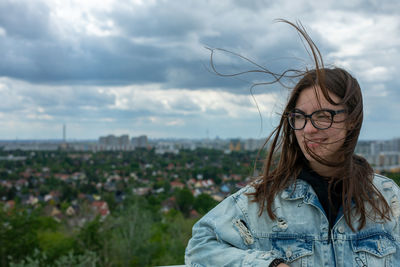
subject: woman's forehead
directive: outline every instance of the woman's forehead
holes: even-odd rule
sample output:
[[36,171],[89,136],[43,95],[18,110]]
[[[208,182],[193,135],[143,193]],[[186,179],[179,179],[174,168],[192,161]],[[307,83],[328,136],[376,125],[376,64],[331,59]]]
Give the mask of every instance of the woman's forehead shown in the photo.
[[[296,108],[302,109],[303,108],[311,109],[328,108],[335,109],[339,107],[340,106],[332,104],[327,100],[323,94],[321,89],[318,87],[310,87],[305,89],[300,93],[298,98],[296,102]],[[335,102],[339,102],[340,98],[336,95],[328,91],[329,97]]]

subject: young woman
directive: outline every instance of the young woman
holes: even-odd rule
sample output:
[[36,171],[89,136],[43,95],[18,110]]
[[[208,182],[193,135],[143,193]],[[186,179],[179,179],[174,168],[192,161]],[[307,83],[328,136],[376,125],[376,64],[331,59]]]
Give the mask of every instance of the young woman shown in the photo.
[[399,223],[400,209],[400,189],[392,180],[375,174],[366,160],[354,154],[363,119],[363,108],[361,91],[358,82],[345,70],[338,68],[324,68],[317,56],[319,52],[304,30],[296,25],[289,23],[299,31],[309,44],[315,59],[316,69],[303,72],[292,92],[283,113],[279,124],[270,137],[271,143],[264,167],[264,174],[251,184],[227,198],[197,222],[193,228],[193,235],[186,249],[185,262],[190,266],[342,266],[374,267],[379,266],[400,266],[400,227]]

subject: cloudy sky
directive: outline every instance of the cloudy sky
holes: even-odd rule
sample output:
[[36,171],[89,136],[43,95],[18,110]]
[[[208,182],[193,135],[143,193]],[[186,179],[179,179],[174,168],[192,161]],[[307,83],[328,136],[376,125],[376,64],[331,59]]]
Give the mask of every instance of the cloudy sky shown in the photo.
[[[225,0],[163,0],[68,0],[0,0],[0,139],[53,139],[62,137],[62,125],[67,124],[67,139],[96,139],[100,136],[110,134],[135,136],[145,134],[152,138],[172,137],[181,138],[230,137],[259,138],[266,137],[274,126],[287,98],[288,90],[277,85],[255,87],[253,99],[249,89],[253,83],[269,81],[270,77],[260,74],[235,77],[221,77],[212,72],[210,66],[210,48],[221,48],[240,54],[273,71],[312,66],[312,62],[296,32],[286,24],[276,23],[275,19],[282,18],[302,23],[320,49],[326,64],[347,68],[358,80],[363,89],[365,118],[361,139],[388,139],[400,136],[400,1],[358,0],[317,1]],[[232,54],[216,51],[214,61],[218,71],[227,74],[253,69],[252,65]]]

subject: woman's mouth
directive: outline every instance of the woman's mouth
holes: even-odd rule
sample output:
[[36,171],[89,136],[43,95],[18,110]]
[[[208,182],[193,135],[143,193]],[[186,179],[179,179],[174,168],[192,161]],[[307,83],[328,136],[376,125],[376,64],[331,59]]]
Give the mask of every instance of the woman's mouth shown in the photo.
[[324,138],[320,138],[316,139],[306,139],[305,144],[306,142],[307,147],[312,148],[316,148],[322,145],[326,139]]

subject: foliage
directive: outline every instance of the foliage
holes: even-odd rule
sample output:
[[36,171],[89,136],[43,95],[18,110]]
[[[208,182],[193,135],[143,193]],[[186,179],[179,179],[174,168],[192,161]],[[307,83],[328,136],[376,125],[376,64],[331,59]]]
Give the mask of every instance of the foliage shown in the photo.
[[46,230],[42,231],[38,231],[37,235],[39,243],[40,250],[46,254],[48,262],[50,263],[54,261],[75,247],[75,242],[73,238],[60,231],[53,231]]
[[383,174],[389,178],[390,178],[400,186],[400,173],[387,172],[383,173]]
[[185,219],[181,213],[175,210],[172,210],[164,216],[163,221],[153,225],[153,234],[151,240],[153,246],[154,256],[150,265],[152,266],[184,264],[184,254],[186,245],[191,236],[191,229],[196,219]]
[[43,266],[56,267],[93,267],[97,266],[98,260],[97,255],[93,252],[87,250],[82,254],[75,254],[71,251],[57,259],[53,264],[49,264],[47,256],[45,252],[41,252],[36,248],[32,256],[28,256],[19,262],[13,262],[10,256],[10,262],[9,267],[39,267]]
[[18,261],[27,255],[31,255],[35,248],[39,247],[39,241],[36,233],[41,227],[38,218],[34,212],[30,214],[26,211],[20,211],[16,208],[13,210],[5,212],[1,208],[0,212],[0,254],[1,266],[6,266],[7,260],[9,256]]
[[121,210],[117,217],[113,217],[105,222],[108,232],[109,239],[103,240],[104,249],[102,250],[103,256],[103,264],[111,263],[115,266],[145,266],[149,265],[152,255],[151,251],[152,251],[151,245],[148,241],[151,236],[151,227],[154,221],[154,216],[145,208],[146,202],[136,199],[129,202],[130,205]]
[[[169,213],[162,215],[147,208],[149,204],[144,197],[136,197],[128,200],[123,207],[116,211],[114,215],[103,221],[98,218],[85,224],[79,231],[67,232],[63,225],[56,223],[53,219],[35,214],[17,213],[7,214],[1,213],[2,218],[8,217],[13,227],[2,228],[1,243],[6,245],[1,248],[3,259],[1,266],[20,267],[53,266],[147,266],[183,264],[185,247],[191,235],[191,229],[196,219],[188,219],[179,211],[172,209]],[[16,245],[10,244],[9,240],[13,241]],[[11,235],[17,238],[11,239]]]
[[194,197],[190,190],[188,188],[184,188],[181,190],[177,190],[175,194],[176,198],[177,206],[178,204],[179,209],[184,215],[189,216],[190,211],[192,208],[194,201]]
[[199,195],[198,195],[194,201],[194,207],[200,214],[204,214],[206,213],[218,204],[219,203],[210,196],[211,195],[205,194],[204,193]]
[[88,249],[91,251],[101,251],[103,247],[103,235],[101,235],[102,228],[101,227],[100,217],[98,215],[94,220],[87,223],[82,227],[77,235],[77,239],[80,246],[84,248]]
[[[166,153],[162,155],[156,154],[154,149],[140,149],[133,151],[106,151],[93,153],[66,151],[12,151],[13,155],[26,157],[26,161],[0,161],[0,176],[2,181],[20,183],[19,188],[0,185],[0,200],[14,200],[17,204],[16,209],[4,210],[0,205],[0,266],[87,266],[95,263],[98,266],[146,266],[183,264],[184,249],[191,234],[191,229],[196,219],[190,218],[194,208],[199,214],[204,214],[218,203],[210,195],[204,194],[194,197],[190,188],[177,189],[170,185],[173,180],[185,183],[191,179],[213,180],[216,185],[213,190],[218,193],[218,186],[223,184],[233,188],[235,181],[233,177],[244,178],[250,174],[256,152],[235,152],[228,154],[218,150],[201,148],[194,150],[181,150],[179,154]],[[107,202],[111,214],[106,218],[90,216],[91,202],[95,198]],[[46,216],[45,208],[50,207],[61,211],[57,220]],[[139,188],[150,188],[149,194],[142,196],[135,196],[132,192]],[[166,201],[175,208],[164,214],[161,210]],[[73,215],[65,215],[70,207],[79,207]],[[37,198],[38,204],[26,204],[29,198]],[[0,155],[7,155],[11,153],[0,150]]]

